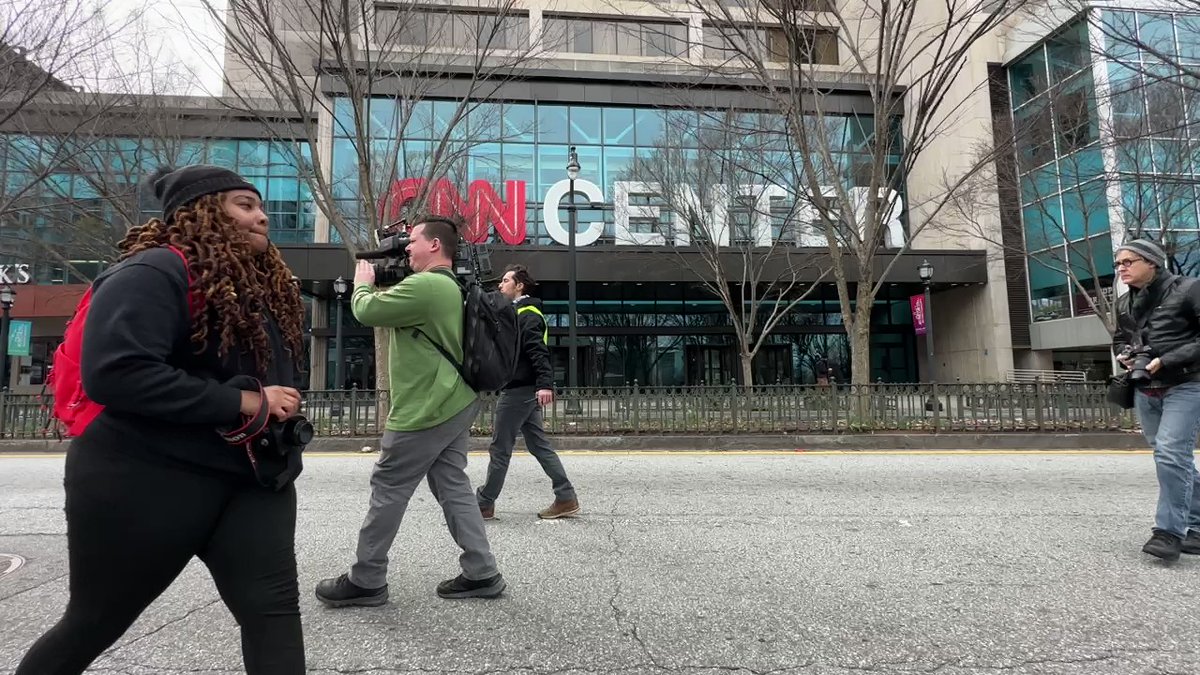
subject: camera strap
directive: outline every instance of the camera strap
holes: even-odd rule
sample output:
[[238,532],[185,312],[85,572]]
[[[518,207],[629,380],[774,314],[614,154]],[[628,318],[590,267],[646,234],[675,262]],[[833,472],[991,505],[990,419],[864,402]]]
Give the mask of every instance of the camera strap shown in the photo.
[[263,433],[270,421],[270,411],[268,399],[263,393],[261,382],[254,378],[240,376],[227,383],[241,390],[256,391],[260,394],[260,406],[255,415],[242,415],[242,425],[238,427],[218,427],[217,431],[225,441],[231,445],[243,445]]

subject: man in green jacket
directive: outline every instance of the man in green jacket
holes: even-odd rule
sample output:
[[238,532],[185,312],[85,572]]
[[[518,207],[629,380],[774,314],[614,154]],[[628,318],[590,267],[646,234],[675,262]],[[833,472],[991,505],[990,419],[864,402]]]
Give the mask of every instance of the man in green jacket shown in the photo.
[[351,312],[364,325],[389,328],[389,369],[391,405],[381,444],[381,453],[372,475],[369,511],[359,533],[356,562],[347,574],[319,582],[316,597],[328,606],[380,606],[388,601],[387,568],[388,554],[412,495],[424,477],[442,507],[451,535],[463,551],[460,557],[462,575],[439,584],[436,592],[443,598],[498,597],[507,585],[498,571],[466,471],[469,429],[478,412],[478,398],[456,369],[434,346],[435,341],[461,362],[463,333],[463,299],[452,269],[459,239],[455,221],[430,215],[414,221],[407,250],[413,273],[391,288],[376,290],[373,265],[361,260],[356,270]]

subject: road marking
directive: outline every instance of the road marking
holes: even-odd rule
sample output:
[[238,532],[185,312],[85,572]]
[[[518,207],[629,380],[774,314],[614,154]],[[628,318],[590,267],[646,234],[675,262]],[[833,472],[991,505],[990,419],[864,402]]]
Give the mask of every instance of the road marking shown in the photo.
[[[983,455],[1064,456],[1077,455],[1084,456],[1107,455],[1147,455],[1152,453],[1147,449],[1130,450],[1120,449],[1073,450],[972,450],[968,449],[954,450],[812,450],[797,449],[788,451],[754,450],[560,450],[557,454],[572,456],[858,456],[862,455],[885,456],[960,456]],[[26,453],[12,453],[0,452],[0,458],[28,459],[33,458],[63,458],[65,453],[58,452]],[[323,451],[304,453],[308,457],[365,457],[360,451]],[[473,456],[489,456],[485,450],[467,453]],[[377,454],[372,451],[371,460]]]
[[25,559],[14,554],[8,554],[0,553],[0,580],[6,576],[14,573],[24,566]]

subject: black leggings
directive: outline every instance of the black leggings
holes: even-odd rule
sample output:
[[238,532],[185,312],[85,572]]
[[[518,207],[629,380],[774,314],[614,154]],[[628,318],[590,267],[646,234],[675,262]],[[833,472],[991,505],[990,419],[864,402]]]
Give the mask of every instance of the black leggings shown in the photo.
[[65,473],[70,598],[63,618],[33,645],[14,675],[79,675],[124,633],[143,611],[171,584],[194,556],[199,556],[209,569],[222,599],[241,628],[243,657],[248,675],[303,675],[305,667],[294,544],[297,499],[293,485],[278,493],[229,478],[153,463],[86,442],[86,437],[73,440],[67,455]]

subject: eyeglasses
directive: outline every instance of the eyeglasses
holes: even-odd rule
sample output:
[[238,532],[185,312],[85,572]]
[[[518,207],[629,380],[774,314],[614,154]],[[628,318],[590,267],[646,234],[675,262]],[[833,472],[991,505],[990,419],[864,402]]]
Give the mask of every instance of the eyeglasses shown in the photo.
[[1125,259],[1115,260],[1113,264],[1115,268],[1125,268],[1130,267],[1137,262],[1141,262],[1145,260],[1142,258],[1127,258]]

